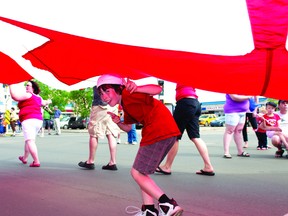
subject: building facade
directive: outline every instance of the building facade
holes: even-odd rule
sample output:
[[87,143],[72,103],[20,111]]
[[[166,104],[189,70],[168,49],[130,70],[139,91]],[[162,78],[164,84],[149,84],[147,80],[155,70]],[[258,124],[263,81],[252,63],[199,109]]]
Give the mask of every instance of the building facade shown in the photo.
[[0,84],[0,112],[3,113],[5,112],[5,110],[10,109],[12,109],[10,108],[14,106],[14,107],[17,106],[17,103],[11,99],[10,93],[8,85],[4,84]]
[[[202,111],[203,115],[205,113],[213,113],[219,116],[224,115],[223,106],[224,108],[225,101],[216,101],[212,102],[205,102],[201,103]],[[262,107],[263,106],[266,104],[267,100],[267,98],[263,97],[259,97],[259,103]]]

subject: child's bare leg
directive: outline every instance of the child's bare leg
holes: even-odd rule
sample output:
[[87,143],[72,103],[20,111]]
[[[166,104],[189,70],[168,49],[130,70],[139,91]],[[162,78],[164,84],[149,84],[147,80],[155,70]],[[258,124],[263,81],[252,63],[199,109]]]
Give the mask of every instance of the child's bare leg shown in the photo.
[[[283,133],[283,136],[286,142],[287,144],[288,142],[288,136],[287,135]],[[287,152],[288,150],[287,145],[286,147]]]

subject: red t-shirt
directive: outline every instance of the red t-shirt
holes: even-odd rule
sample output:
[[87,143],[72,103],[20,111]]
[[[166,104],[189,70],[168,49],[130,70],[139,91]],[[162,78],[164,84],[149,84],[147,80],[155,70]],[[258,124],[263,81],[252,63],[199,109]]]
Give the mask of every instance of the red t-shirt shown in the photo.
[[263,121],[262,117],[258,116],[256,116],[256,121],[258,125],[257,130],[257,132],[264,133],[266,133],[266,130],[261,129],[259,126]]
[[262,116],[266,119],[265,120],[267,126],[279,127],[278,122],[280,120],[280,116],[277,114],[275,112],[273,116],[269,116],[266,114]]
[[134,93],[130,94],[125,88],[122,93],[122,99],[121,103],[124,113],[124,123],[128,124],[139,123],[143,124],[142,133],[142,139],[140,143],[140,146],[150,145],[156,142],[172,137],[180,135],[180,132],[176,123],[171,113],[165,105],[161,102],[150,95],[143,93]]

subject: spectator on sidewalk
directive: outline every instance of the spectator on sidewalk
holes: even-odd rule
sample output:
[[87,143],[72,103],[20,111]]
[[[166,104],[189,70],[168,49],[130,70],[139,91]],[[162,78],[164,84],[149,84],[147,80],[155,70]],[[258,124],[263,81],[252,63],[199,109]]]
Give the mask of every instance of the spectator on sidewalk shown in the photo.
[[53,115],[54,120],[54,124],[56,135],[60,135],[61,134],[60,121],[61,112],[58,108],[58,106],[54,106],[54,117]]
[[242,132],[244,143],[243,149],[244,148],[248,148],[248,128],[249,122],[252,128],[256,135],[257,126],[258,127],[256,119],[257,111],[257,107],[259,100],[257,96],[256,96],[249,99],[249,109],[246,113],[245,121],[244,126]]
[[138,138],[136,128],[136,124],[133,124],[131,125],[131,129],[128,133],[127,131],[127,144],[132,145],[136,145],[138,142]]
[[40,95],[39,97],[40,89],[38,85],[35,81],[29,80],[26,85],[26,91],[22,83],[17,84],[13,84],[9,86],[11,96],[13,100],[18,101],[18,106],[20,110],[19,114],[19,118],[21,122],[25,141],[24,154],[23,156],[19,156],[19,160],[24,164],[26,164],[30,153],[34,161],[30,165],[30,167],[40,167],[40,161],[38,156],[38,152],[35,140],[38,133],[43,123],[43,117],[41,111],[41,106],[47,105],[51,103],[51,100],[43,100]]
[[0,135],[3,136],[5,135],[6,129],[4,125],[3,126],[4,118],[4,113],[1,113],[0,111]]
[[263,115],[267,113],[266,108],[264,106],[259,108],[259,112],[256,116],[257,128],[256,133],[258,141],[257,151],[258,150],[267,150],[269,148],[268,143],[267,137],[266,130],[263,130],[260,126],[263,121]]
[[287,113],[288,107],[288,101],[283,100],[279,100],[278,103],[279,112],[275,112],[275,110],[277,106],[274,102],[267,102],[266,105],[266,109],[267,113],[263,116],[263,121],[260,126],[262,129],[266,130],[267,137],[271,139],[272,144],[278,149],[275,153],[275,157],[282,157],[284,150],[282,149],[286,149],[288,152],[288,117]]
[[12,130],[12,134],[11,136],[15,137],[16,135],[16,125],[18,118],[18,116],[14,107],[11,108],[10,121],[10,125]]
[[50,106],[44,106],[43,109],[43,125],[41,129],[41,137],[44,137],[44,134],[46,127],[48,131],[48,135],[51,135],[51,116],[53,113],[53,111],[48,107]]
[[237,156],[242,157],[251,157],[249,156],[251,155],[243,150],[242,132],[245,122],[246,112],[248,111],[249,107],[249,98],[251,98],[251,96],[240,95],[236,94],[226,94],[226,100],[224,105],[225,121],[225,130],[223,138],[224,155],[223,157],[227,159],[231,159],[232,157],[230,153],[230,144],[233,137],[237,148]]
[[102,101],[98,93],[96,85],[93,88],[93,101],[91,110],[90,115],[90,120],[88,125],[89,139],[89,153],[88,160],[84,161],[81,161],[77,164],[81,167],[88,169],[95,169],[95,156],[98,145],[98,140],[99,138],[103,139],[106,135],[107,138],[110,152],[110,159],[107,165],[102,166],[102,169],[109,170],[113,171],[118,170],[116,163],[116,150],[117,146],[116,142],[116,138],[120,133],[118,126],[112,121],[111,117],[106,113],[109,111],[114,113],[118,116],[118,108],[113,108],[108,105]]

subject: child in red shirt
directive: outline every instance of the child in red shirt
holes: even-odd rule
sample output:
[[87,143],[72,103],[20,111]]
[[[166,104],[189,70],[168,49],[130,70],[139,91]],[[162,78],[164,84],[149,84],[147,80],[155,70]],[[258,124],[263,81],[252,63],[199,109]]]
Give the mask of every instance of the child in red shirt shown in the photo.
[[266,109],[267,113],[263,115],[263,123],[261,123],[261,128],[265,130],[266,130],[267,137],[271,138],[270,139],[275,135],[279,136],[279,137],[286,148],[287,151],[288,149],[288,141],[287,143],[288,137],[286,136],[282,133],[282,129],[279,126],[280,116],[274,112],[277,106],[278,105],[273,102],[267,102],[266,105]]
[[[183,210],[174,199],[170,199],[154,181],[149,175],[154,173],[156,169],[175,143],[176,139],[180,132],[169,110],[158,100],[152,97],[162,91],[161,85],[148,85],[138,86],[129,79],[125,80],[117,76],[109,75],[101,75],[97,82],[97,87],[102,100],[107,103],[112,107],[118,104],[122,106],[124,113],[124,122],[120,122],[120,117],[113,113],[109,113],[114,121],[122,130],[127,132],[131,130],[132,124],[140,122],[143,126],[142,131],[142,139],[140,142],[140,146],[131,171],[132,176],[141,189],[143,202],[141,210],[141,215],[145,215],[158,216],[158,211],[154,206],[154,200],[159,201],[159,214],[165,216],[178,216],[182,215]],[[128,208],[126,208],[127,213],[132,213]]]
[[259,107],[259,112],[256,116],[256,121],[258,126],[255,132],[258,140],[258,143],[257,150],[266,150],[268,149],[267,138],[266,130],[262,129],[260,126],[264,119],[263,116],[264,115],[266,114],[266,109],[265,107],[261,107],[260,109]]

